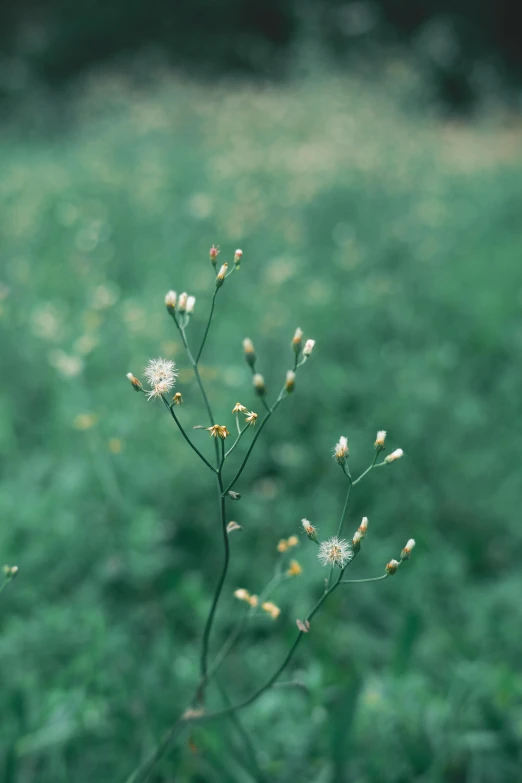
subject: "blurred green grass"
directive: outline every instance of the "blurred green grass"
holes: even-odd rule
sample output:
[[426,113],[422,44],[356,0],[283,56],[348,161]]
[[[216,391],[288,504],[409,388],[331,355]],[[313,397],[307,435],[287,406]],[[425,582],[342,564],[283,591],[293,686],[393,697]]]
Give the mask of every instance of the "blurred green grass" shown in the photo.
[[[242,246],[245,261],[220,294],[215,328],[205,351],[203,370],[220,422],[231,424],[235,401],[257,407],[240,347],[244,336],[252,337],[270,390],[277,391],[291,360],[289,343],[296,325],[317,341],[313,359],[302,371],[295,395],[282,407],[237,486],[244,498],[228,510],[244,529],[233,538],[233,563],[216,635],[230,630],[239,610],[231,592],[239,585],[258,593],[271,575],[278,539],[296,532],[304,515],[326,534],[335,530],[345,487],[330,455],[340,433],[349,436],[353,473],[370,463],[376,430],[387,428],[389,446],[405,448],[405,460],[370,476],[354,493],[347,530],[369,515],[370,531],[352,576],[376,575],[412,535],[418,540],[413,559],[394,580],[337,592],[299,652],[293,671],[310,693],[275,688],[244,716],[269,779],[395,783],[414,780],[484,782],[518,779],[522,733],[521,626],[519,428],[522,342],[520,269],[522,182],[520,121],[445,125],[418,101],[422,91],[400,72],[380,87],[333,76],[276,88],[227,83],[212,89],[162,76],[153,89],[139,90],[113,74],[84,84],[73,102],[39,119],[38,132],[6,125],[0,138],[1,321],[0,453],[2,458],[0,552],[5,562],[18,563],[21,575],[2,597],[0,656],[3,671],[0,774],[5,783],[123,780],[185,704],[196,678],[198,641],[220,565],[214,489],[160,407],[129,391],[125,372],[139,374],[150,356],[172,355],[179,364],[184,420],[189,427],[206,421],[181,345],[162,305],[166,289],[187,290],[198,297],[191,339],[201,335],[214,283],[207,249],[216,241],[226,261]],[[296,554],[306,571],[275,597],[283,611],[278,623],[259,622],[226,675],[234,696],[247,695],[280,660],[324,576],[305,540]],[[155,781],[251,781],[231,726],[197,729],[158,769]]]

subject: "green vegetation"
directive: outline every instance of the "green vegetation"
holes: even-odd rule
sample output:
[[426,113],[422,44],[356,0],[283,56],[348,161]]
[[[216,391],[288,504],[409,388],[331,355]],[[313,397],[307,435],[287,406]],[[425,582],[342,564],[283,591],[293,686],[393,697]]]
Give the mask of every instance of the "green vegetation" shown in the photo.
[[[305,572],[278,590],[279,619],[260,618],[239,650],[242,665],[224,665],[222,681],[232,699],[248,696],[281,659],[295,635],[295,621],[314,603],[322,573],[314,548],[299,531],[301,517],[334,534],[346,488],[331,452],[340,435],[349,436],[351,469],[357,474],[371,462],[376,430],[387,429],[389,447],[405,449],[400,463],[372,473],[354,490],[347,529],[355,530],[363,515],[370,517],[368,535],[349,577],[376,576],[412,535],[418,541],[412,559],[393,579],[337,591],[300,647],[289,675],[305,688],[274,688],[242,715],[266,780],[365,783],[489,783],[519,778],[522,718],[519,432],[522,333],[520,276],[522,157],[515,129],[443,125],[429,114],[411,115],[411,86],[392,89],[331,78],[278,89],[227,85],[215,90],[160,78],[154,88],[140,91],[109,75],[87,89],[63,115],[41,119],[48,132],[28,138],[4,129],[1,140],[0,220],[1,246],[0,557],[20,572],[0,598],[0,779],[6,783],[123,782],[183,708],[197,681],[200,637],[221,563],[213,477],[204,475],[163,407],[133,393],[124,374],[140,374],[149,358],[164,355],[177,359],[187,427],[207,423],[195,384],[162,298],[170,287],[197,295],[193,333],[201,337],[214,285],[208,249],[214,241],[230,263],[237,246],[244,250],[242,268],[224,285],[201,367],[221,423],[235,424],[230,410],[238,400],[257,410],[240,342],[251,336],[269,389],[276,394],[291,360],[290,340],[297,325],[317,341],[312,360],[299,375],[295,394],[280,407],[237,486],[243,498],[231,508],[243,529],[232,537],[233,558],[213,649],[243,609],[232,593],[239,586],[258,594],[272,574],[278,539],[298,533],[301,541],[296,555]],[[194,728],[158,768],[153,780],[248,783],[260,778],[233,721]]]

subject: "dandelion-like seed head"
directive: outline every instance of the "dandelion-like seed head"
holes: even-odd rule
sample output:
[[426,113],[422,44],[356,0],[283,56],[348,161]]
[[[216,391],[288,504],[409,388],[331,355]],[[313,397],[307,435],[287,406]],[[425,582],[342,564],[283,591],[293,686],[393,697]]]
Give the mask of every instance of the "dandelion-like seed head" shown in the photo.
[[168,393],[172,388],[178,375],[174,361],[159,358],[150,360],[144,371],[145,376],[152,387],[147,393],[149,400]]
[[345,464],[349,453],[347,437],[341,436],[339,440],[334,449],[334,457],[338,463],[338,464],[343,465]]
[[353,557],[353,551],[349,542],[335,536],[321,543],[319,547],[318,557],[322,565],[327,566],[336,566],[342,569]]

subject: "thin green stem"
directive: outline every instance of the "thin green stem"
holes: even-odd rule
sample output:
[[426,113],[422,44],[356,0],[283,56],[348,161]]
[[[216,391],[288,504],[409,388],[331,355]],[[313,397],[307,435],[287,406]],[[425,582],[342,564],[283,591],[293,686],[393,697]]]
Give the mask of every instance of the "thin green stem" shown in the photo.
[[245,432],[249,429],[250,425],[248,424],[247,423],[243,429],[239,429],[239,433],[238,436],[235,441],[231,447],[225,454],[225,460],[235,448],[238,444],[241,438]]
[[[168,751],[179,730],[184,724],[194,722],[207,722],[214,719],[228,716],[248,706],[254,702],[274,684],[291,660],[304,634],[303,630],[299,632],[289,651],[276,671],[265,684],[252,694],[249,698],[238,704],[213,713],[206,713],[202,711],[192,711],[181,716],[167,733],[149,757],[128,779],[126,783],[145,783],[155,766]],[[309,623],[329,595],[338,587],[341,582],[344,571],[342,568],[338,580],[328,591],[324,593],[306,617]]]
[[228,570],[230,558],[230,545],[226,522],[225,494],[223,490],[222,472],[218,470],[217,477],[221,516],[221,521],[224,549],[224,559],[221,574],[217,585],[203,634],[200,663],[201,681],[198,690],[199,701],[203,703],[204,693],[208,679],[208,659],[210,635],[218,603]]
[[217,471],[193,443],[187,435],[179,420],[174,412],[173,406],[171,406],[167,400],[164,395],[161,395],[163,401],[166,407],[169,411],[184,438],[191,447],[197,454],[204,463],[209,467],[212,472],[217,473]]
[[258,597],[258,602],[257,606],[251,607],[242,617],[236,625],[218,653],[207,674],[207,682],[211,678],[232,650],[236,642],[239,638],[249,620],[256,614],[256,609],[262,604],[272,591],[281,583],[283,576],[280,567],[276,573]]
[[260,434],[265,425],[280,403],[283,397],[281,392],[274,405],[270,408],[259,426],[259,427],[236,474],[224,491],[224,495],[232,488],[241,475],[246,465],[251,453]]
[[202,341],[195,360],[195,364],[198,364],[210,329],[212,319],[215,307],[216,297],[220,288],[216,287],[212,300],[210,312],[206,327]]
[[[234,711],[228,716],[236,729],[243,742],[253,773],[257,781],[261,783],[265,780],[264,775],[259,766],[257,758],[257,753],[251,738],[239,717]],[[231,707],[232,703],[227,693],[220,682],[218,688],[227,707]]]
[[10,579],[6,579],[0,588],[0,595],[2,594],[11,580]]
[[387,463],[379,463],[377,466],[376,463],[378,457],[379,451],[376,451],[373,460],[371,464],[357,479],[352,482],[353,487],[360,482],[373,468],[382,466]]
[[342,530],[345,520],[347,512],[351,491],[353,484],[351,479],[348,475],[349,483],[345,501],[341,515],[337,531],[337,538],[341,535]]
[[373,582],[382,580],[387,578],[390,575],[386,573],[378,577],[359,579],[345,580],[341,580],[341,584],[347,584]]
[[[184,324],[182,326],[176,317],[175,311],[170,313],[179,332],[188,357],[191,364],[208,414],[209,422],[211,426],[216,423],[213,414],[201,377],[197,363],[191,351],[186,337]],[[217,466],[219,463],[219,448],[217,442],[214,443]]]

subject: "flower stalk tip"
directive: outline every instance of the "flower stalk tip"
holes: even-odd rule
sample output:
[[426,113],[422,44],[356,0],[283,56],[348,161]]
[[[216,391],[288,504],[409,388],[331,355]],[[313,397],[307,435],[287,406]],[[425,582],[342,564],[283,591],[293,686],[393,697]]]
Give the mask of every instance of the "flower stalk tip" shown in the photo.
[[135,391],[139,391],[138,392],[142,390],[142,385],[138,378],[137,378],[130,372],[128,372],[126,376],[130,382]]
[[341,436],[339,440],[334,449],[334,457],[339,465],[343,466],[346,462],[349,454],[348,441],[347,437]]
[[401,560],[406,560],[410,558],[411,554],[412,551],[415,546],[415,540],[413,539],[409,539],[406,545],[401,552]]
[[169,290],[165,296],[165,304],[169,313],[174,312],[176,307],[177,295],[175,291]]
[[384,460],[385,463],[390,463],[399,459],[403,457],[404,452],[400,447],[393,452],[386,456]]
[[392,560],[388,562],[385,568],[386,574],[389,575],[394,575],[397,571],[400,565],[398,561],[394,559],[392,559]]

